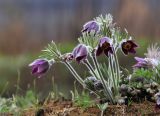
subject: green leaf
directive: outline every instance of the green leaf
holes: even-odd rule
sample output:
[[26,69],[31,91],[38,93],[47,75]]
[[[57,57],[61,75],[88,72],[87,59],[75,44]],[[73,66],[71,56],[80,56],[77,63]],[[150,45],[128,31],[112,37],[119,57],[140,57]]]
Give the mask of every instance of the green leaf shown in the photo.
[[46,49],[42,50],[42,55],[40,55],[41,58],[45,58],[49,60],[54,59],[56,61],[60,61],[61,59],[61,53],[58,48],[56,44],[54,44],[56,43],[52,41],[49,45],[48,43],[48,46],[44,48]]
[[108,108],[108,103],[103,103],[105,104],[97,104],[98,108],[102,111],[106,110],[107,106]]

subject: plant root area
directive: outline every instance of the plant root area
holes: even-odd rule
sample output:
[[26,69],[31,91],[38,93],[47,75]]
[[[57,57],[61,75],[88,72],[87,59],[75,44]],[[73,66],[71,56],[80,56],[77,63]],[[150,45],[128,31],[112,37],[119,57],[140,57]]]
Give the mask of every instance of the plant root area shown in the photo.
[[[86,109],[76,106],[75,107],[71,101],[49,101],[49,102],[44,104],[42,107],[37,109],[33,108],[28,109],[22,113],[22,116],[101,116],[101,112],[98,108],[94,106],[95,107],[84,108]],[[104,116],[140,116],[144,115],[160,116],[160,109],[156,109],[155,107],[155,103],[150,102],[146,101],[142,103],[133,103],[129,106],[123,105],[109,105],[105,111],[104,112]]]

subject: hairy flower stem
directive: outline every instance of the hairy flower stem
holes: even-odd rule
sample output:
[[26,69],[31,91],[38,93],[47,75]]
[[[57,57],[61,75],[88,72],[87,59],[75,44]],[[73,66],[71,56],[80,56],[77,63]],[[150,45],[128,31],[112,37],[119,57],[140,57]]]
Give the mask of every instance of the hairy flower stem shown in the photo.
[[116,85],[117,81],[116,83],[117,80],[116,75],[113,64],[115,62],[111,61],[113,60],[111,56],[109,58],[109,63],[112,77],[113,83],[114,88],[113,86],[114,91],[114,95],[118,94],[117,93],[117,83]]
[[120,71],[119,62],[117,56],[117,55],[118,54],[114,53],[115,62],[117,71],[117,87],[119,87],[120,75]]
[[73,75],[82,86],[84,86],[84,82],[74,69],[68,62],[64,62],[64,63]]
[[105,94],[109,99],[112,104],[114,104],[114,100],[112,96],[112,91],[107,88],[106,84],[101,71],[99,67],[99,66],[95,53],[93,53],[92,58],[93,56],[93,61],[98,72],[100,76],[100,78],[102,82],[104,89],[104,90],[106,94]]
[[114,94],[117,96],[119,93],[119,89],[118,91],[119,86],[120,76],[120,69],[118,60],[116,52],[118,50],[115,49],[113,54],[111,57],[110,55],[109,62],[111,68],[110,68],[113,78],[112,76],[114,87]]
[[93,93],[97,96],[100,96],[99,93],[96,92],[91,90],[88,88],[84,86],[84,82],[74,69],[68,62],[63,62],[67,67],[73,75],[82,86],[86,88],[84,89],[86,89]]
[[101,111],[101,116],[104,116],[104,110]]
[[86,65],[86,66],[92,73],[96,78],[97,76],[94,69],[92,67],[88,60],[87,59],[82,62]]

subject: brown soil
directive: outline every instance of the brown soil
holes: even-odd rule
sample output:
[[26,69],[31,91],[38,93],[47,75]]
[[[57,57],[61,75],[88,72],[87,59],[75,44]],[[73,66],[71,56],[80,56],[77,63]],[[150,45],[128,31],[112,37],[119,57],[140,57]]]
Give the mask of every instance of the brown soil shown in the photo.
[[[92,107],[85,109],[79,107],[73,106],[72,102],[68,101],[62,101],[64,102],[56,101],[51,101],[45,105],[40,109],[36,111],[37,110],[31,109],[30,109],[22,114],[25,116],[60,116],[100,116],[101,112],[100,111],[97,107]],[[121,105],[109,105],[106,111],[105,112],[105,116],[140,116],[144,115],[151,116],[160,116],[160,109],[155,109],[155,103],[149,102],[146,101],[146,102],[138,104],[134,103],[131,104],[133,105],[128,106],[124,105],[120,106]]]

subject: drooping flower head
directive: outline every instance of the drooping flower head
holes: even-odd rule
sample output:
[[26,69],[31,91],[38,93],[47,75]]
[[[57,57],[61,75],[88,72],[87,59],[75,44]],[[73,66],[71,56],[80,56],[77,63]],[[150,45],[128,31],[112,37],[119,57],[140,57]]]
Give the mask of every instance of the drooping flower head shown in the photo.
[[104,37],[100,39],[96,52],[97,57],[98,56],[102,54],[103,53],[107,56],[109,56],[109,54],[113,54],[113,50],[112,41],[111,39],[107,37]]
[[90,21],[84,24],[82,32],[84,32],[91,33],[89,32],[94,31],[95,34],[99,33],[100,29],[100,25],[95,21]]
[[159,62],[158,60],[149,58],[143,58],[135,57],[135,60],[138,62],[132,67],[137,68],[142,68],[146,69],[151,68],[156,68],[154,67],[158,66]]
[[135,60],[138,62],[132,67],[137,68],[148,68],[147,64],[147,60],[146,62],[145,58],[135,57]]
[[136,68],[148,68],[146,69],[151,68],[152,68],[152,69],[156,67],[160,64],[160,49],[157,44],[155,44],[150,47],[148,47],[147,52],[146,54],[145,52],[145,56],[147,57],[143,58],[135,57],[135,58],[137,62],[133,67]]
[[128,53],[132,53],[135,54],[136,53],[135,48],[138,47],[136,43],[135,43],[131,40],[124,40],[121,44],[121,46],[122,50],[125,55],[128,55]]
[[48,60],[44,59],[37,59],[34,61],[30,64],[29,63],[29,67],[33,68],[32,69],[32,74],[38,76],[39,79],[43,74],[45,74],[47,72],[50,67],[50,64]]
[[88,50],[86,46],[84,44],[81,44],[77,45],[74,49],[72,53],[73,54],[73,58],[79,63],[87,58],[88,54]]

